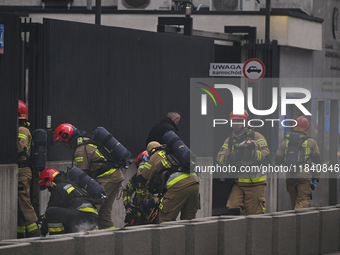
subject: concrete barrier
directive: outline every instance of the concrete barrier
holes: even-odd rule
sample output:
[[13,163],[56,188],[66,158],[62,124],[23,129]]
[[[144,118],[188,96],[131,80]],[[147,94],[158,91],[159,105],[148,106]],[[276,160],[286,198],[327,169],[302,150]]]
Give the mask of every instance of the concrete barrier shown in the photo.
[[17,239],[1,241],[0,245],[8,243],[17,244],[17,245],[21,244],[30,243],[31,245],[29,249],[25,251],[25,255],[43,255],[47,254],[52,255],[58,255],[62,254],[65,255],[73,255],[75,251],[75,243],[73,237],[66,237],[62,235],[59,235],[60,238],[42,238],[38,237],[34,238],[29,238]]
[[247,221],[246,248],[246,254],[249,255],[267,255],[265,254],[272,255],[272,218],[267,216],[261,215],[246,216]]
[[110,232],[112,233],[104,233],[93,235],[87,235],[79,236],[74,238],[75,244],[75,255],[91,255],[95,254],[106,255],[115,255],[115,245],[114,232]]
[[167,225],[169,226],[163,225],[164,226],[158,225],[160,226],[152,228],[152,255],[166,255],[181,254],[185,254],[185,239],[186,241],[185,226],[183,225]]
[[338,208],[333,208],[329,209],[323,210],[318,211],[320,212],[319,229],[319,254],[324,254],[338,251],[339,249],[339,230],[340,232],[339,225],[340,209]]
[[218,245],[217,241],[218,237],[218,221],[208,221],[206,222],[195,222],[186,225],[186,250],[185,255],[198,255],[203,254],[201,255],[212,254],[217,254],[217,249]]
[[309,212],[297,213],[296,216],[297,223],[296,232],[297,237],[296,241],[296,255],[309,255],[318,254],[319,250],[319,211],[314,210]]
[[185,225],[185,240],[186,240],[185,244],[186,249],[185,254],[188,255],[194,255],[203,254],[201,255],[210,254],[217,254],[218,246],[217,240],[218,238],[218,222],[213,220],[204,221],[204,217],[200,219],[191,220],[186,220],[167,222],[161,223],[161,225],[169,225],[167,226],[176,225]]
[[273,214],[272,219],[272,255],[296,255],[296,214]]
[[0,165],[0,205],[1,203],[0,210],[0,240],[8,239],[12,238],[16,238],[17,234],[17,208],[18,186],[18,166],[15,164],[8,165]]
[[0,255],[17,255],[28,254],[32,254],[32,247],[30,243],[25,243],[7,242],[0,242]]
[[148,255],[152,254],[152,229],[143,228],[137,228],[139,229],[117,231],[114,233],[115,247],[115,254],[124,255],[138,254],[143,255]]
[[218,220],[218,254],[221,255],[233,254],[242,255],[246,254],[246,229],[247,231],[246,218],[244,217],[236,217],[232,218],[226,218]]

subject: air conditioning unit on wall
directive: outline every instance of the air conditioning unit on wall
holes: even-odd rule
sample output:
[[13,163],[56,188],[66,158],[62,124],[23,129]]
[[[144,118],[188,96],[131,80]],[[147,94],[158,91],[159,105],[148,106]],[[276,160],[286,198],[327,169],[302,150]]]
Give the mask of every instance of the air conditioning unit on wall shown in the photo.
[[118,4],[117,5],[117,9],[120,10],[171,10],[171,0],[117,0]]
[[260,1],[258,0],[210,0],[210,11],[258,11],[260,7]]

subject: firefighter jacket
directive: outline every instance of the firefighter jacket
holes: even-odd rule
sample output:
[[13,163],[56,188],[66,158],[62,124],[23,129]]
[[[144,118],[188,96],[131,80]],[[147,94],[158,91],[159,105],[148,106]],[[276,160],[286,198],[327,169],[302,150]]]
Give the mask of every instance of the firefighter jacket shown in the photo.
[[[174,167],[171,162],[167,157],[167,151],[162,149],[160,150],[156,150],[154,154],[151,155],[149,160],[145,164],[142,168],[139,168],[140,172],[137,176],[137,180],[142,180],[144,183],[144,190],[150,189],[151,180],[159,174],[161,174],[160,180],[163,190],[168,190],[171,188],[175,188],[179,190],[185,187],[198,183],[198,178],[195,173],[181,172],[177,171],[177,167]],[[159,184],[153,184],[157,186]],[[160,193],[165,193],[164,191]],[[158,192],[160,191],[158,188]]]
[[137,186],[137,175],[142,171],[140,170],[144,168],[145,162],[143,162],[139,165],[139,169],[137,172],[127,183],[123,189],[123,201],[124,207],[132,203],[132,204],[137,205],[141,205],[143,199],[145,201],[152,197],[148,190],[143,190]]
[[59,175],[57,175],[51,186],[52,187],[47,187],[51,194],[48,204],[47,208],[54,207],[59,207],[71,209],[78,210],[85,212],[88,212],[97,214],[93,201],[89,196],[82,192],[80,188],[73,183],[63,178]]
[[[235,180],[239,186],[250,186],[262,184],[266,183],[266,175],[262,173],[260,168],[262,164],[266,163],[270,153],[265,137],[260,133],[248,128],[244,128],[240,133],[236,133],[233,131],[232,135],[226,139],[217,156],[217,160],[219,164],[224,165],[232,164],[228,160],[228,154],[235,152],[237,144],[238,145],[249,138],[256,142],[256,146],[249,156],[236,163],[237,169],[239,170],[238,174],[238,178]],[[253,172],[240,172],[241,166],[258,166],[257,170]]]
[[93,178],[104,177],[108,175],[115,174],[116,183],[124,180],[123,175],[120,169],[115,167],[114,165],[107,161],[107,160],[104,156],[99,150],[95,144],[83,142],[91,139],[83,137],[79,137],[77,140],[78,146],[75,151],[74,155],[75,165],[86,173]]
[[[318,146],[316,142],[313,138],[307,137],[303,132],[296,132],[300,134],[300,139],[304,140],[301,145],[299,158],[299,162],[301,162],[300,166],[298,166],[293,170],[286,173],[286,178],[313,178],[320,179],[320,171],[319,167],[312,167],[311,163],[321,164],[321,159],[320,152]],[[280,145],[276,153],[275,160],[276,164],[285,164],[285,159],[289,142],[286,138]],[[308,167],[304,167],[305,164],[308,164]]]
[[30,167],[31,165],[30,157],[31,153],[31,149],[32,137],[31,131],[26,127],[22,126],[19,126],[18,131],[18,167],[21,168],[26,167]]

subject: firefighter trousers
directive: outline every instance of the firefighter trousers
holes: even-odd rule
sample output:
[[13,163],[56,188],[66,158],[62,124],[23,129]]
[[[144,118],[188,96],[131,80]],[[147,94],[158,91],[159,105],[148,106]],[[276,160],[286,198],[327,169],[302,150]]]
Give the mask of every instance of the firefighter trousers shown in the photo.
[[47,234],[48,231],[50,235],[69,233],[76,233],[76,232],[92,230],[97,226],[98,220],[98,215],[95,213],[82,211],[73,209],[58,207],[51,207],[46,210],[45,214],[46,220],[43,225],[42,230],[42,234]]
[[311,200],[312,191],[311,190],[310,179],[308,178],[287,178],[286,181],[286,187],[291,199],[291,205],[292,209],[298,209],[305,208],[309,207]]
[[261,214],[266,212],[265,201],[265,188],[266,184],[255,185],[249,186],[240,186],[236,183],[234,183],[233,187],[228,199],[227,204],[227,208],[231,211],[238,208],[241,213],[245,209],[245,215]]
[[119,169],[117,169],[116,172],[108,176],[102,177],[97,178],[96,181],[103,186],[107,194],[107,197],[105,201],[102,205],[97,205],[97,209],[99,217],[98,226],[99,229],[105,229],[114,228],[114,223],[112,217],[112,210],[113,204],[116,199],[116,195],[118,194],[120,187],[121,189],[122,183],[121,174]]
[[165,194],[160,204],[159,209],[159,223],[170,221],[175,221],[180,211],[181,213],[180,220],[190,220],[195,218],[197,211],[200,207],[199,192],[199,183],[195,183],[179,190],[170,188]]
[[18,213],[17,236],[19,238],[37,237],[40,235],[40,231],[36,223],[38,219],[34,209],[31,202],[30,193],[30,188],[32,180],[32,173],[30,167],[26,167],[22,168],[19,168],[18,175]]

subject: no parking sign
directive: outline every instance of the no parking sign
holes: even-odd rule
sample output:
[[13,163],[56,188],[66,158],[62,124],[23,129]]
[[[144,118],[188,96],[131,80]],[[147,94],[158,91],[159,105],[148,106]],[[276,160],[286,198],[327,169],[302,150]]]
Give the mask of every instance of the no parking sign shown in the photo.
[[248,80],[253,81],[257,81],[264,77],[265,71],[265,67],[262,61],[258,59],[252,58],[254,59],[250,59],[244,64],[243,69],[243,74]]

